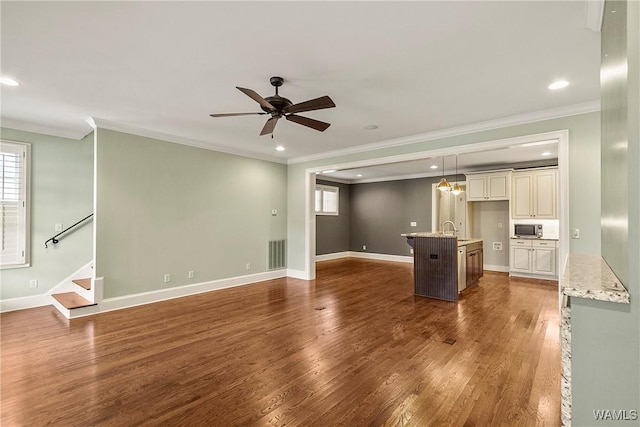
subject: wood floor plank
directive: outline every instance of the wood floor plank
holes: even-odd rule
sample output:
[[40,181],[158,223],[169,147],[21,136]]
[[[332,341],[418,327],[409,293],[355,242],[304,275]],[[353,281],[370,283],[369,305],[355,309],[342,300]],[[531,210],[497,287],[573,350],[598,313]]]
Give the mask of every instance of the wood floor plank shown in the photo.
[[67,426],[178,425],[335,426],[560,425],[560,357],[557,285],[486,273],[478,285],[463,292],[458,304],[414,296],[411,264],[353,259],[319,262],[316,281],[280,279],[66,321],[51,306],[1,314],[1,404],[0,423],[4,426],[61,425]]

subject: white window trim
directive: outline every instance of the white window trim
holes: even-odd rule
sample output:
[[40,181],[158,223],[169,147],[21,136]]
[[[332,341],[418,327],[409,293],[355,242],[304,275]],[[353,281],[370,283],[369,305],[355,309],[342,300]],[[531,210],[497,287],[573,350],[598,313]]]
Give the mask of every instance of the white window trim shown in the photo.
[[[321,210],[315,212],[316,215],[339,216],[339,187],[326,185],[316,184],[315,189],[317,190],[321,190],[321,195],[323,191],[327,191],[336,193],[336,212],[330,211],[325,211]],[[322,197],[321,199],[320,205],[323,206]]]
[[23,239],[21,243],[21,248],[23,253],[20,262],[9,264],[3,264],[0,259],[0,270],[19,268],[30,267],[31,241],[30,203],[31,201],[31,144],[28,143],[1,139],[0,146],[6,145],[20,148],[23,152],[23,167],[24,188],[20,190],[24,192],[22,217],[24,228]]

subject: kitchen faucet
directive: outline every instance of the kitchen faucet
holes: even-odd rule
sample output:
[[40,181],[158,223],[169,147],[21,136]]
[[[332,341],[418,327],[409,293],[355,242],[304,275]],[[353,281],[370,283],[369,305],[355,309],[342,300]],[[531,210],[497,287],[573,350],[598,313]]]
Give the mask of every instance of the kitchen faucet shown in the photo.
[[445,234],[445,225],[448,223],[452,225],[454,233],[454,235],[457,235],[458,231],[456,227],[454,222],[449,220],[442,223],[442,234]]

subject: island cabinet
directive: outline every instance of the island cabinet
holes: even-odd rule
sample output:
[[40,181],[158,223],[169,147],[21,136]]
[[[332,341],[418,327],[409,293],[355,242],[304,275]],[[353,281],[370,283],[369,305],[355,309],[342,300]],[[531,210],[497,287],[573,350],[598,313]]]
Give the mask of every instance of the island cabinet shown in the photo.
[[[459,292],[468,287],[476,284],[483,273],[483,267],[482,240],[473,238],[465,239],[459,239],[452,235],[445,235],[437,233],[420,232],[416,233],[401,234],[407,238],[407,243],[413,248],[414,260],[414,291],[416,295],[451,301],[457,301]],[[466,254],[464,260],[460,258],[461,254]]]
[[483,275],[483,242],[479,242],[475,243],[467,244],[466,255],[466,286],[468,287],[476,284]]
[[415,294],[428,297],[457,302],[458,296],[457,263],[458,246],[456,237],[417,237],[414,241],[414,288]]

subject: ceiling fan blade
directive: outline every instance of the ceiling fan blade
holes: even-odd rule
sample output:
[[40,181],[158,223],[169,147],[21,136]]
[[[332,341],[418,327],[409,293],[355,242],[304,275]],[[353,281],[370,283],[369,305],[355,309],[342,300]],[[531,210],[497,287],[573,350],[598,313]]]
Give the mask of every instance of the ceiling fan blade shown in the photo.
[[262,112],[255,112],[253,113],[228,113],[214,114],[210,114],[211,117],[226,117],[235,116],[254,115],[263,115],[268,113]]
[[278,120],[281,117],[277,116],[276,117],[272,117],[268,119],[263,128],[260,134],[260,136],[272,133],[276,125]]
[[323,109],[336,107],[335,103],[332,100],[329,96],[324,96],[322,97],[292,105],[284,109],[284,113],[295,113]]
[[272,105],[257,93],[254,91],[250,89],[238,87],[235,87],[244,93],[255,101],[259,103],[261,106],[270,110],[275,110],[275,107]]
[[328,123],[305,117],[292,114],[286,116],[287,120],[303,125],[322,132],[327,129],[331,125]]

